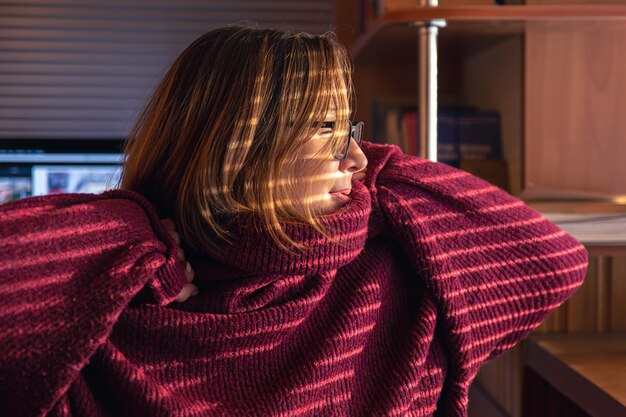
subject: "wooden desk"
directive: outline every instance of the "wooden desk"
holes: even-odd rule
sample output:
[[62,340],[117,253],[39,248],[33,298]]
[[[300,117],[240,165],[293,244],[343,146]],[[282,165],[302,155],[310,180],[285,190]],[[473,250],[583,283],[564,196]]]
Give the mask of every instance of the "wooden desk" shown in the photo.
[[619,417],[626,417],[626,333],[602,334],[584,335],[578,334],[556,335],[535,335],[528,338],[525,366],[558,391],[567,399],[585,412],[581,413],[568,406],[549,405],[545,398],[537,399],[537,391],[542,391],[539,395],[545,396],[546,389],[542,389],[540,381],[535,380],[527,381],[524,385],[524,416],[531,417],[566,415],[553,413],[564,413],[568,416]]
[[542,212],[547,219],[551,221],[585,245],[590,255],[611,256],[626,256],[626,212],[618,213],[574,213],[552,212]]

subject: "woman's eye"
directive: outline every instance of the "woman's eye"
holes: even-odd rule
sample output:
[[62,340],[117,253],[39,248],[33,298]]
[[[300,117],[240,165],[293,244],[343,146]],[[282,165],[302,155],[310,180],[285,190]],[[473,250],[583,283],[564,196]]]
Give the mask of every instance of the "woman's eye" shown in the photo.
[[318,133],[318,135],[323,136],[331,136],[333,133],[335,122],[323,122],[319,128]]

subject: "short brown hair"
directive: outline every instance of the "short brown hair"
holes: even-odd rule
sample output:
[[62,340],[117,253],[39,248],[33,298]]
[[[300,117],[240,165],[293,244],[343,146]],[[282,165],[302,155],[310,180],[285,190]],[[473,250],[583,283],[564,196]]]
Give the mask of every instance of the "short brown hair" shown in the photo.
[[[330,237],[319,217],[312,213],[309,200],[299,209],[287,196],[295,181],[293,175],[286,175],[297,162],[297,151],[319,128],[329,109],[334,105],[336,109],[338,126],[345,125],[349,117],[353,89],[351,77],[352,66],[347,52],[331,31],[320,35],[239,25],[230,25],[209,31],[195,40],[178,56],[157,86],[129,135],[124,151],[126,156],[121,187],[139,192],[155,203],[166,215],[173,218],[184,241],[192,247],[216,255],[230,238],[227,226],[237,213],[248,212],[259,214],[268,233],[283,250],[290,244],[300,249],[305,248],[289,238],[280,226],[282,220],[308,223],[325,236]],[[323,151],[330,155],[341,143],[337,129]]]

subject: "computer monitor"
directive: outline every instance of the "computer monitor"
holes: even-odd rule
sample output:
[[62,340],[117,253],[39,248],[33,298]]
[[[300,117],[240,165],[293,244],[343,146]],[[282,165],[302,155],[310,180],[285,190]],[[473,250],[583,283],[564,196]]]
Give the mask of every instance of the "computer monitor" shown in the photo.
[[120,139],[112,140],[97,139],[83,140],[64,140],[0,139],[0,203],[31,196],[59,193],[99,193],[119,186],[122,159]]

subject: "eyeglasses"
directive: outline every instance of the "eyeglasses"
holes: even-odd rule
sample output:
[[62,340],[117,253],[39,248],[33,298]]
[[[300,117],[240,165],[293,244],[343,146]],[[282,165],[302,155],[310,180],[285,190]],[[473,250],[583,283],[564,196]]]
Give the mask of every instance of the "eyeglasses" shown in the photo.
[[[361,146],[364,126],[364,122],[359,122],[355,125],[350,121],[348,121],[348,126],[346,138],[343,144],[337,151],[334,156],[335,159],[341,160],[345,159],[348,153],[350,142],[353,137],[360,148]],[[324,122],[321,127],[326,128],[334,129],[335,122]]]

